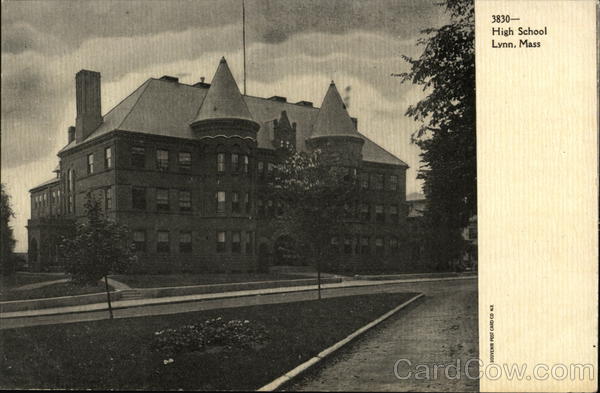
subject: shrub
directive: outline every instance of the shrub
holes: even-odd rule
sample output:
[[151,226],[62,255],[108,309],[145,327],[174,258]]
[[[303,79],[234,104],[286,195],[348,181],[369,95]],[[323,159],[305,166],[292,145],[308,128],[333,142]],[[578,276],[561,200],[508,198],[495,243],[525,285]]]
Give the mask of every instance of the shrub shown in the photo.
[[230,320],[226,322],[219,318],[211,319],[195,324],[186,325],[173,329],[172,328],[161,330],[154,333],[154,341],[152,346],[155,351],[159,352],[165,356],[170,357],[185,352],[203,351],[210,347],[224,347],[225,350],[244,348],[248,348],[266,341],[267,337],[266,330],[264,326],[260,324],[246,320]]

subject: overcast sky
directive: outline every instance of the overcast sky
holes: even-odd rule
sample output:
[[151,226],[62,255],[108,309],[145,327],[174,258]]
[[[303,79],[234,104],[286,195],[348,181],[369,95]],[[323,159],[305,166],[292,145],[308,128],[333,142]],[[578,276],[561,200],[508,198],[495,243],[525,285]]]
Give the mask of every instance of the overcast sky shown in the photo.
[[[18,251],[26,250],[26,222],[30,215],[28,189],[52,177],[52,169],[59,163],[55,153],[67,142],[67,127],[74,124],[75,113],[74,90],[74,74],[82,68],[100,71],[102,76],[102,108],[105,113],[147,79],[167,74],[177,76],[185,83],[194,83],[204,76],[209,83],[221,57],[225,56],[240,87],[242,83],[242,53],[241,0],[177,1],[2,1],[1,19],[2,41],[1,80],[2,182],[6,184],[17,216],[14,222]],[[359,130],[408,163],[407,194],[421,190],[415,178],[419,164],[417,148],[410,144],[410,135],[418,126],[404,115],[408,105],[419,100],[423,93],[413,85],[403,83],[391,74],[408,70],[400,55],[417,56],[421,50],[415,45],[421,29],[442,25],[445,16],[435,0],[246,0],[247,44],[247,94],[260,96],[285,95],[290,101],[309,100],[320,106],[330,80],[334,79],[342,95],[348,99],[350,114],[359,118]]]

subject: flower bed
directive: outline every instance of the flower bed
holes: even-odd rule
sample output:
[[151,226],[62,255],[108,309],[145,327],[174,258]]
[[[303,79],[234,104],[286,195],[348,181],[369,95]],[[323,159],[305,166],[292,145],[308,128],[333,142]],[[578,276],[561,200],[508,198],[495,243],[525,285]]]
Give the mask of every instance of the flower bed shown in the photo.
[[203,351],[215,347],[221,347],[227,350],[248,348],[266,342],[266,329],[262,324],[245,320],[232,320],[226,321],[219,317],[210,319],[194,324],[184,325],[176,328],[172,328],[156,331],[153,344],[154,350],[165,355],[173,362],[173,357],[185,352]]

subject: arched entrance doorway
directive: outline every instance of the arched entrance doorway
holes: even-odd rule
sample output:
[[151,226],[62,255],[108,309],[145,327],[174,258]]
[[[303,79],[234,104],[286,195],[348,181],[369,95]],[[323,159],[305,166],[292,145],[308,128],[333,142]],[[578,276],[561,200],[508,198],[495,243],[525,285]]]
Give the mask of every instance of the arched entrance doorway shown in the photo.
[[297,266],[302,265],[302,260],[299,254],[296,249],[296,243],[294,239],[287,235],[283,235],[278,238],[275,242],[274,247],[274,257],[275,259],[274,264],[278,266]]

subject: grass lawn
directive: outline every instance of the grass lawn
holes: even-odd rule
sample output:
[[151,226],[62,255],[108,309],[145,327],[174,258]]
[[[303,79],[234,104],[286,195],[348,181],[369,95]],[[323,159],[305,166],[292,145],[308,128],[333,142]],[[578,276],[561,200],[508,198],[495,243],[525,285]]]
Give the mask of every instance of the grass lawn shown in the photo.
[[154,275],[150,274],[146,275],[115,275],[110,277],[118,281],[126,284],[133,288],[152,288],[163,287],[186,286],[215,284],[280,280],[299,279],[306,278],[307,276],[287,274],[269,273],[234,273],[230,274],[174,274]]
[[[223,309],[171,315],[110,320],[14,329],[0,331],[0,345],[2,352],[0,363],[0,387],[4,389],[16,388],[107,389],[130,390],[136,389],[169,390],[181,389],[190,390],[254,390],[293,368],[413,296],[407,293],[362,295],[301,302]],[[167,328],[173,328],[220,316],[225,320],[239,319],[262,323],[267,329],[267,342],[260,348],[225,351],[213,350],[183,353],[172,357],[175,362],[164,365],[165,355],[152,350],[155,332]]]
[[0,301],[26,300],[31,299],[38,299],[56,297],[79,295],[105,292],[105,287],[103,284],[99,284],[91,286],[78,286],[69,282],[63,283],[54,284],[39,288],[24,290],[2,290],[0,293]]

